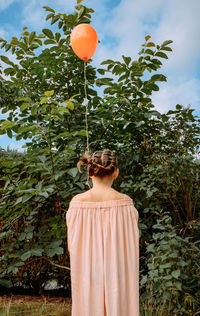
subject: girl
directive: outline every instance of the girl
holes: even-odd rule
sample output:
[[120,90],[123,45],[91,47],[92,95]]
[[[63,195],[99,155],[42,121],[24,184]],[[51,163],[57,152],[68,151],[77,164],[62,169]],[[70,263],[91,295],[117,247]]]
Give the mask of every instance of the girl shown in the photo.
[[113,181],[116,179],[119,173],[118,163],[116,155],[107,148],[102,151],[96,151],[89,157],[86,151],[77,164],[77,167],[81,173],[80,166],[84,165],[88,166],[89,177],[92,179],[93,185],[92,189],[77,195],[70,202],[68,211],[66,215],[68,240],[68,248],[70,256],[72,299],[72,316],[139,316],[139,244],[138,211],[134,206],[133,201],[129,196],[121,193],[112,188]]

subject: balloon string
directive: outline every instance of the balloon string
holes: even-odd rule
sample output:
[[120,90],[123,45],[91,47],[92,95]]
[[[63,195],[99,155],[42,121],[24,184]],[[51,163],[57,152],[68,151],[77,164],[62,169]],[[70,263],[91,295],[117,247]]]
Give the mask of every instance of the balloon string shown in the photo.
[[[89,144],[88,127],[88,123],[87,119],[88,111],[88,107],[87,90],[87,85],[86,68],[86,61],[84,61],[84,90],[85,96],[84,103],[86,107],[85,114],[86,129],[86,133],[87,147],[87,152],[89,155]],[[88,172],[87,179],[86,184],[87,184],[89,188],[91,188],[89,182],[89,174]]]
[[86,69],[86,61],[84,61],[84,87],[85,97],[85,101],[86,109],[85,114],[86,130],[87,146],[87,150],[89,154],[89,143],[88,128],[88,123],[87,119],[88,111],[88,106],[87,91],[87,84]]

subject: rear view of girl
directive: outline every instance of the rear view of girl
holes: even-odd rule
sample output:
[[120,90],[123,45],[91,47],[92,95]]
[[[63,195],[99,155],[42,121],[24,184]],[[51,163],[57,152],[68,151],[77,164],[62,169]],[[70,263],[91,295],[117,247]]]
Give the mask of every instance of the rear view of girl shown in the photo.
[[68,240],[68,248],[70,255],[72,300],[72,316],[139,316],[139,246],[138,211],[134,206],[133,201],[129,196],[121,193],[112,188],[113,181],[117,178],[119,171],[117,159],[116,155],[107,148],[102,151],[96,151],[90,156],[85,153],[80,159],[77,165],[80,172],[80,166],[84,165],[88,167],[89,177],[92,179],[93,187],[86,192],[76,195],[71,201],[66,215]]

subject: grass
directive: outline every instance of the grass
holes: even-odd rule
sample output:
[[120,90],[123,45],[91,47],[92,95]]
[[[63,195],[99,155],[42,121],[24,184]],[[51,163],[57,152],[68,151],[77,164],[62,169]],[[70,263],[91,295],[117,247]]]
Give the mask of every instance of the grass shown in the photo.
[[39,315],[46,316],[71,316],[71,299],[67,298],[63,298],[59,297],[59,298],[36,297],[28,296],[16,295],[14,296],[6,296],[0,297],[0,316],[41,316]]

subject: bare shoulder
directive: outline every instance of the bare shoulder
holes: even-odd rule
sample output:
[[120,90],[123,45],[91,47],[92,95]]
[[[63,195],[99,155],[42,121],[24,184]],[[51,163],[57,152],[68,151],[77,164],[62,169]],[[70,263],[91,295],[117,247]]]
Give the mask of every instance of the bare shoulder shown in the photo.
[[[80,193],[74,196],[71,201],[95,201],[93,202],[100,201],[114,200],[127,199],[131,199],[128,195],[118,192],[117,190],[111,189],[111,190],[103,192],[100,194],[91,194],[91,190],[86,191],[82,193]],[[103,199],[102,197],[103,195]]]
[[117,194],[116,192],[111,195],[110,196],[111,199],[116,200],[122,199],[126,199],[127,197],[125,194],[121,193],[118,192]]
[[85,195],[86,197],[86,192],[82,192],[84,193],[80,193],[74,196],[71,200],[72,201],[76,200],[81,201],[83,198],[84,200]]
[[123,193],[121,193],[118,191],[114,189],[113,190],[113,199],[129,199],[131,198],[127,195]]
[[131,197],[125,194],[121,194],[125,197],[123,198],[130,199],[131,199]]

